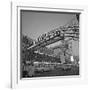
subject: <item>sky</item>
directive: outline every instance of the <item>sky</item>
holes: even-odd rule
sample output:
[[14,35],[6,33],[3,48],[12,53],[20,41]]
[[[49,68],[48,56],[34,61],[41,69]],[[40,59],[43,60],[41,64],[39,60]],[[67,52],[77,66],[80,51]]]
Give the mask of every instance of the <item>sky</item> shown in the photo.
[[[22,31],[22,34],[26,35],[31,38],[34,39],[36,39],[41,35],[54,29],[64,25],[71,21],[72,21],[72,19],[76,18],[76,15],[73,13],[55,13],[45,12],[41,12],[33,11],[35,12],[31,11],[27,11],[23,10],[25,11],[21,11],[21,15],[22,19],[21,22],[22,26],[21,24],[22,28],[21,27]],[[72,44],[72,55],[77,56],[79,55],[79,48],[78,43],[79,43],[78,41],[76,42],[73,41]],[[59,45],[60,45],[61,42],[56,42],[56,44],[54,43],[55,44],[51,44],[47,47],[53,47]],[[58,50],[54,53],[58,53],[59,52]]]
[[71,21],[74,17],[75,19],[75,14],[71,13],[64,13],[58,12],[60,13],[46,12],[41,12],[33,11],[35,12],[31,11],[27,10],[29,11],[27,11],[23,10],[21,11],[21,15],[22,19],[21,17],[21,22],[22,26],[21,24],[22,34],[26,35],[31,38],[34,39],[38,38],[41,34],[48,32],[54,29],[66,24]]

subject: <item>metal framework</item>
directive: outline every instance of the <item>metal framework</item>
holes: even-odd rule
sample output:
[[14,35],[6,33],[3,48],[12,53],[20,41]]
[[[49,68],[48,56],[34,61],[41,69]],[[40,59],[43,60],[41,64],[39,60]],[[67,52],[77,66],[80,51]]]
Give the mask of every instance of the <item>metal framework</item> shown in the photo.
[[68,24],[67,25],[61,26],[60,27],[53,30],[51,30],[51,31],[41,35],[41,36],[38,37],[34,44],[33,46],[32,44],[32,46],[27,49],[29,50],[34,50],[34,51],[40,48],[40,47],[44,47],[51,44],[56,42],[59,41],[65,41],[66,40],[67,41],[72,39],[77,40],[79,40],[79,24],[74,22],[73,24],[73,21],[75,19],[71,20],[72,21]]

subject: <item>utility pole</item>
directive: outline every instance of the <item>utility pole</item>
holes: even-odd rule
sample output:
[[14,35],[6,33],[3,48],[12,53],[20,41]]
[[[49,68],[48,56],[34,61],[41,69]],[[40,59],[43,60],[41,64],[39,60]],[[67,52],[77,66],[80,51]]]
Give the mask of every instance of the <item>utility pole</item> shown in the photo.
[[76,14],[76,18],[77,18],[79,24],[79,15],[81,14]]

